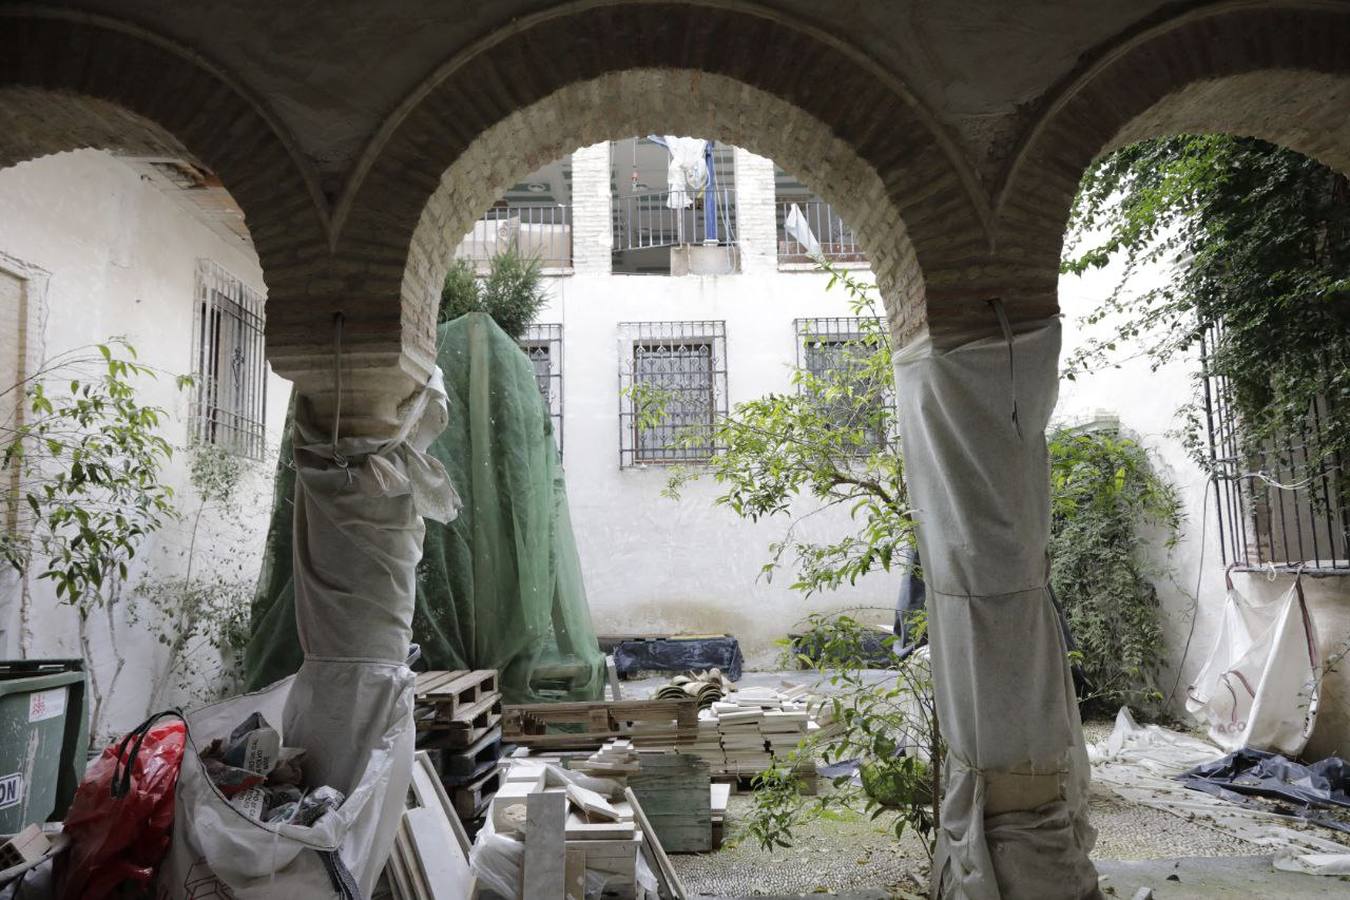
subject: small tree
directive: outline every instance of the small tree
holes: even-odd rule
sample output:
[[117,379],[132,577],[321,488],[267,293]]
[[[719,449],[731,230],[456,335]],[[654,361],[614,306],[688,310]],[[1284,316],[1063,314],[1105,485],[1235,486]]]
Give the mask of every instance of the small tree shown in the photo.
[[[782,540],[773,543],[762,573],[770,578],[788,556],[797,569],[794,587],[807,595],[853,583],[871,570],[890,570],[898,549],[914,542],[914,527],[898,443],[889,334],[870,287],[856,280],[846,272],[821,263],[830,276],[826,289],[842,286],[859,323],[856,335],[835,348],[843,364],[820,374],[801,367],[792,370],[792,391],[736,404],[731,413],[713,424],[711,445],[723,448],[704,468],[681,467],[671,475],[665,493],[677,499],[685,482],[709,475],[723,490],[716,502],[753,521],[780,515],[791,519]],[[806,517],[791,516],[792,504],[803,495],[816,501],[818,511],[844,506],[859,527],[828,544],[799,539],[796,528]],[[665,400],[656,392],[629,390],[640,423],[661,424]],[[709,446],[708,435],[701,429],[685,437],[691,446]]]
[[[80,645],[89,671],[92,698],[91,733],[98,735],[103,702],[112,691],[126,662],[116,649],[114,610],[128,575],[128,566],[147,538],[174,518],[173,489],[161,482],[162,470],[173,454],[170,444],[158,433],[164,410],[138,402],[134,380],[157,377],[155,371],[136,362],[135,349],[122,339],[115,339],[56,356],[26,381],[7,389],[24,394],[24,408],[30,415],[0,431],[0,470],[17,474],[17,499],[23,516],[16,530],[0,535],[0,554],[22,575],[53,582],[58,600],[70,605],[78,615]],[[89,628],[91,616],[105,614],[114,656],[112,672],[104,679],[95,663]],[[31,652],[31,599],[25,594],[20,612],[23,653]],[[64,389],[53,393],[49,386],[60,383]],[[180,389],[191,379],[178,378]]]
[[463,258],[453,260],[443,285],[438,321],[445,322],[471,312],[479,311],[488,313],[509,336],[519,339],[547,302],[547,296],[542,283],[541,265],[537,259],[524,257],[516,249],[509,249],[492,257],[487,276],[481,280],[477,277],[473,263]]
[[[931,860],[940,817],[941,765],[946,751],[939,727],[927,651],[916,652],[895,665],[895,678],[878,683],[867,678],[869,628],[847,615],[812,615],[807,623],[813,639],[811,655],[799,655],[799,662],[814,669],[820,680],[830,686],[830,695],[817,712],[826,723],[818,734],[806,736],[782,766],[778,762],[756,779],[755,805],[743,827],[765,849],[791,846],[796,830],[813,819],[837,817],[845,808],[859,810],[873,819],[886,820],[898,840],[908,830],[918,835]],[[845,770],[832,779],[834,790],[802,798],[793,771],[799,761],[818,759]],[[916,618],[916,637],[924,632],[923,615]],[[894,649],[895,636],[884,640],[886,650]]]

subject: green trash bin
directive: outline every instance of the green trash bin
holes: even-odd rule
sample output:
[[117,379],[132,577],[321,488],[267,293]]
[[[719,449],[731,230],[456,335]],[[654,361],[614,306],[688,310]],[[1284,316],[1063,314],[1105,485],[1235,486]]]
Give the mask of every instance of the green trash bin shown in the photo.
[[82,660],[21,660],[0,662],[0,834],[15,834],[30,823],[59,820],[64,816],[86,767],[88,738],[86,681]]

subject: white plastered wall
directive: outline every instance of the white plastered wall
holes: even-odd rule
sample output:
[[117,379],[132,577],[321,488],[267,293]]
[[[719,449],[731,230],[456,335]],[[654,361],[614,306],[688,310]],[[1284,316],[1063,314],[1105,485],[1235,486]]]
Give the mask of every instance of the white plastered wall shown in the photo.
[[[826,292],[824,275],[777,271],[772,162],[738,149],[735,156],[743,271],[737,275],[676,277],[609,274],[609,145],[601,144],[573,154],[574,216],[578,260],[573,275],[549,279],[550,304],[537,321],[563,324],[564,463],[572,515],[592,614],[598,633],[729,633],[737,636],[750,666],[772,666],[781,649],[774,644],[811,613],[858,606],[860,619],[890,624],[899,575],[871,575],[850,588],[808,598],[791,588],[794,571],[789,564],[769,582],[760,576],[772,542],[781,539],[790,523],[786,516],[754,524],[713,503],[719,488],[707,478],[684,486],[679,502],[661,495],[670,473],[666,467],[620,468],[619,322],[697,320],[725,320],[728,405],[791,389],[790,370],[797,358],[794,319],[851,315],[846,294],[839,288]],[[852,528],[845,507],[801,520],[795,536],[804,540],[836,540]],[[800,513],[815,508],[804,501]]]
[[[1181,679],[1172,702],[1173,713],[1185,719],[1184,700],[1188,680],[1196,675],[1214,642],[1225,598],[1222,560],[1213,489],[1206,493],[1206,474],[1192,461],[1175,432],[1179,425],[1177,410],[1190,399],[1197,358],[1179,359],[1153,372],[1146,356],[1072,380],[1062,380],[1056,418],[1061,421],[1077,421],[1113,414],[1152,451],[1155,466],[1179,489],[1186,514],[1181,540],[1170,555],[1173,576],[1156,580],[1164,617],[1166,664],[1161,678],[1164,694],[1170,694],[1181,665]],[[1121,278],[1119,265],[1076,276],[1064,276],[1060,283],[1060,303],[1065,315],[1064,359],[1092,335],[1104,336],[1103,326],[1087,327],[1078,320],[1108,295]],[[1350,577],[1304,578],[1305,592],[1324,658],[1344,647],[1350,636]],[[1309,758],[1350,753],[1350,674],[1343,665],[1324,681],[1318,725],[1307,751]],[[1235,586],[1253,601],[1274,600],[1290,587],[1291,577],[1234,573]],[[1131,283],[1133,290],[1143,290],[1167,276],[1164,268],[1138,272]],[[1169,561],[1166,551],[1155,543],[1152,561],[1162,564]],[[1188,650],[1186,644],[1194,608],[1197,614]],[[1192,602],[1199,584],[1198,605]]]
[[[67,350],[121,335],[135,347],[142,363],[164,371],[155,381],[144,381],[137,399],[169,411],[162,433],[177,448],[167,473],[180,508],[190,513],[197,508],[186,473],[188,393],[175,388],[173,375],[191,373],[196,265],[199,258],[210,259],[259,292],[265,289],[256,256],[247,244],[228,241],[186,211],[127,164],[99,151],[84,150],[41,158],[0,171],[0,257],[40,275],[41,290],[30,293],[30,358],[34,364]],[[24,587],[10,569],[0,575],[0,658],[80,656],[76,614],[57,601],[50,583],[30,576],[27,590],[32,616],[27,635],[19,624]],[[242,485],[247,533],[218,534],[215,516],[205,515],[199,538],[198,575],[253,581],[270,508],[274,457],[252,465]],[[136,724],[146,715],[150,683],[162,666],[165,651],[147,626],[127,621],[125,602],[116,617],[117,647],[126,663],[102,715],[105,730],[123,730]],[[128,579],[133,590],[151,566],[157,578],[182,577],[191,520],[149,538]],[[275,454],[289,392],[289,384],[272,374],[267,387],[267,443]],[[106,624],[101,616],[92,619],[91,632],[100,673],[108,678],[113,657]],[[176,704],[185,698],[171,690],[164,702]]]

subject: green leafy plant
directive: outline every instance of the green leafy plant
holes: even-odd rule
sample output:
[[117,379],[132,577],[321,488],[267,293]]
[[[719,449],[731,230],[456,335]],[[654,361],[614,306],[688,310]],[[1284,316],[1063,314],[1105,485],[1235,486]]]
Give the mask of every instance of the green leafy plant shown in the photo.
[[1164,573],[1149,563],[1150,538],[1170,549],[1177,541],[1184,513],[1176,489],[1154,470],[1144,447],[1112,426],[1053,428],[1048,436],[1051,465],[1051,584],[1065,611],[1077,648],[1074,661],[1081,666],[1088,686],[1079,703],[1109,713],[1125,703],[1152,712],[1162,697],[1155,682],[1164,647],[1155,579]]
[[[57,597],[78,613],[80,644],[91,676],[91,733],[98,734],[103,701],[114,688],[125,664],[113,641],[114,663],[105,679],[95,661],[89,633],[90,618],[100,611],[106,616],[110,635],[115,634],[113,608],[118,602],[133,559],[147,538],[175,519],[172,488],[162,481],[163,469],[172,456],[172,447],[158,432],[165,410],[138,401],[135,382],[158,377],[153,369],[137,362],[134,348],[124,340],[115,339],[55,356],[27,380],[6,390],[22,392],[25,415],[0,431],[0,469],[9,474],[22,515],[14,528],[0,534],[0,555],[23,576],[53,583]],[[26,594],[21,609],[21,642],[28,644],[31,631],[31,600]],[[178,378],[180,389],[191,383],[189,378]]]
[[[1084,317],[1089,324],[1108,323],[1111,334],[1091,341],[1066,360],[1065,377],[1072,378],[1101,365],[1119,364],[1127,349],[1148,358],[1155,368],[1199,346],[1203,337],[1217,330],[1219,340],[1207,348],[1190,401],[1183,409],[1180,433],[1196,462],[1210,468],[1204,393],[1207,375],[1221,376],[1207,384],[1237,414],[1241,449],[1252,457],[1264,450],[1287,452],[1291,442],[1306,445],[1312,461],[1350,459],[1350,180],[1307,157],[1257,140],[1220,135],[1185,135],[1140,142],[1107,156],[1085,174],[1073,208],[1062,268],[1074,274],[1121,259],[1124,274],[1109,297]],[[1148,266],[1167,266],[1170,274],[1161,284],[1136,291],[1133,276]],[[1309,412],[1316,401],[1321,409],[1320,427],[1310,427]]]
[[509,249],[492,257],[486,277],[478,279],[473,262],[462,258],[453,261],[444,282],[438,316],[438,322],[446,322],[470,312],[486,312],[511,337],[519,339],[547,302],[547,295],[542,284],[541,263],[536,259],[523,256],[515,249]]
[[191,523],[186,549],[181,550],[183,569],[182,577],[148,577],[137,585],[129,613],[132,622],[150,629],[166,650],[165,658],[153,671],[146,715],[161,709],[170,688],[204,702],[225,695],[238,684],[242,652],[249,638],[250,608],[257,568],[251,565],[251,534],[241,493],[256,464],[211,444],[195,444],[187,449],[193,510],[183,517]]
[[[831,692],[816,713],[827,725],[801,741],[794,753],[755,778],[755,805],[743,825],[743,832],[765,849],[792,846],[797,829],[815,818],[833,819],[851,811],[885,822],[898,839],[910,830],[919,835],[931,859],[940,817],[940,764],[946,751],[938,723],[926,650],[897,663],[893,676],[879,682],[868,676],[868,647],[872,629],[846,613],[809,616],[806,631],[816,637],[813,655],[800,657],[803,665],[812,668]],[[821,760],[826,764],[856,763],[831,780],[833,788],[810,798],[801,794],[794,771],[800,760]]]
[[[712,445],[723,448],[704,467],[676,467],[669,479],[664,493],[677,499],[684,485],[695,478],[710,477],[723,489],[715,502],[752,521],[778,516],[790,520],[783,539],[772,544],[762,575],[770,579],[788,557],[797,571],[793,587],[807,595],[853,583],[872,570],[889,570],[899,547],[912,543],[914,526],[897,439],[889,334],[877,306],[872,287],[825,263],[820,264],[831,275],[826,289],[842,286],[858,319],[858,334],[839,348],[847,364],[819,374],[798,366],[792,373],[793,390],[741,403],[713,424]],[[804,518],[791,516],[792,502],[805,495],[817,501],[817,511],[844,506],[859,527],[833,542],[819,543],[798,539],[795,529]],[[640,414],[659,425],[663,413],[660,396],[644,397]],[[680,438],[692,446],[709,446],[708,436],[699,429]]]

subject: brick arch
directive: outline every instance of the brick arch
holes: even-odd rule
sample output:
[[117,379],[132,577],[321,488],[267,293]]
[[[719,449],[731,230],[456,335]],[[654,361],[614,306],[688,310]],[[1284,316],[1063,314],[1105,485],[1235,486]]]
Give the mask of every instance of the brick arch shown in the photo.
[[124,153],[181,156],[213,171],[243,210],[269,291],[269,310],[306,294],[304,260],[328,253],[326,214],[311,171],[267,110],[224,74],[194,53],[139,28],[106,18],[62,11],[27,8],[0,11],[0,168],[52,153],[81,148],[95,148]]
[[425,361],[430,351],[439,282],[457,238],[511,180],[586,143],[654,131],[697,134],[727,141],[775,159],[839,205],[873,258],[897,337],[907,340],[926,324],[925,301],[961,282],[960,265],[987,252],[985,197],[954,147],[902,84],[842,45],[746,4],[585,2],[514,24],[450,61],[404,104],[368,148],[336,212],[339,252],[380,261],[378,275],[367,279],[361,300],[372,307],[395,295],[402,299],[401,334],[405,348]]
[[1143,139],[1178,133],[1227,133],[1264,139],[1297,150],[1341,171],[1350,172],[1350,8],[1342,2],[1226,2],[1207,6],[1143,29],[1097,56],[1067,81],[1049,101],[1018,147],[995,201],[995,229],[1000,267],[1014,280],[1029,287],[1028,305],[1047,312],[1054,311],[1058,264],[1068,215],[1082,173],[1099,155]]

